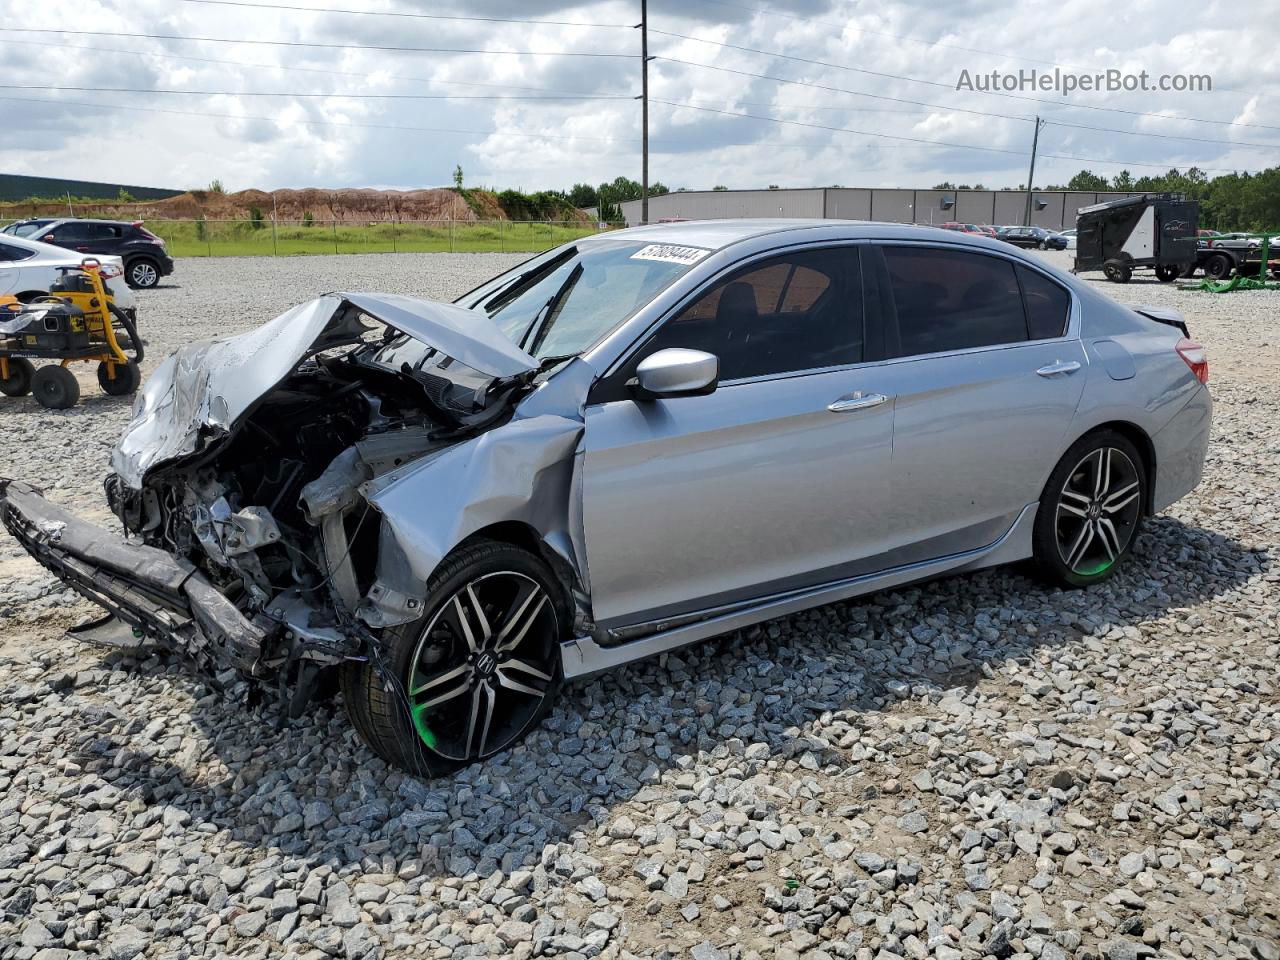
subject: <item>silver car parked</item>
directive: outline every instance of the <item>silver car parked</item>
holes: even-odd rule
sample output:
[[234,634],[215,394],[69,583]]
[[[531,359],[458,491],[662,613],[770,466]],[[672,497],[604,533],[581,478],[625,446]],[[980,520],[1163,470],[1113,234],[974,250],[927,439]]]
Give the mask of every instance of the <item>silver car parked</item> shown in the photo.
[[360,734],[385,759],[417,773],[438,774],[512,746],[543,717],[564,681],[805,608],[918,580],[1031,558],[1052,584],[1083,587],[1109,576],[1130,550],[1142,519],[1191,491],[1201,476],[1211,417],[1206,356],[1175,313],[1129,309],[1010,245],[954,232],[874,223],[769,220],[676,223],[603,234],[548,251],[447,305],[385,294],[328,293],[241,337],[183,347],[151,376],[113,458],[107,497],[128,534],[122,538],[85,524],[18,480],[0,484],[0,517],[29,551],[115,618],[162,641],[209,671],[227,668],[292,691],[287,708],[297,716],[325,674],[340,671],[345,704]]

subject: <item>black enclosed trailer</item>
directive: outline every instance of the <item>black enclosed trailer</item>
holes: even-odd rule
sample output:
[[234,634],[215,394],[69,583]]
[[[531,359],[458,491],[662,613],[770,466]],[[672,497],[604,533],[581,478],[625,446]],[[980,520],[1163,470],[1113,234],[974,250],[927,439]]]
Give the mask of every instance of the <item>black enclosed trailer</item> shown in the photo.
[[1101,269],[1111,281],[1127,282],[1136,268],[1152,267],[1160,281],[1169,282],[1194,269],[1197,259],[1198,202],[1185,200],[1182,195],[1166,193],[1133,196],[1081,208],[1077,214],[1077,248],[1073,272]]

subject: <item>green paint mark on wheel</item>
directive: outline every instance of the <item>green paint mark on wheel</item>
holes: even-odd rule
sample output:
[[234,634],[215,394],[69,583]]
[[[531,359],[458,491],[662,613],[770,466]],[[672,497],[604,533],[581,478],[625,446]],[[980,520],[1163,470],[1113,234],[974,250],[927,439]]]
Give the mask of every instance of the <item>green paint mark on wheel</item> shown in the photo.
[[425,719],[426,708],[422,706],[413,706],[411,710],[411,717],[416,731],[425,745],[432,749],[436,748],[437,740],[436,735],[427,727]]
[[1084,576],[1093,576],[1104,572],[1112,565],[1114,561],[1107,561],[1090,570],[1081,571],[1080,574]]

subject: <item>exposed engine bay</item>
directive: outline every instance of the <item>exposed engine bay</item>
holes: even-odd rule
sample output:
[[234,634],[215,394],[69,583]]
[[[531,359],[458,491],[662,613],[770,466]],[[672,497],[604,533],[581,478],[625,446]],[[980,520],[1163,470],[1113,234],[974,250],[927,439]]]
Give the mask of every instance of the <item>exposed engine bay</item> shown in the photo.
[[[106,498],[126,530],[123,542],[103,546],[104,533],[69,516],[17,482],[9,485],[5,523],[41,561],[142,634],[162,634],[212,672],[231,664],[249,676],[295,682],[294,707],[301,709],[318,668],[374,655],[378,630],[419,618],[431,570],[469,531],[497,521],[525,520],[537,531],[568,587],[581,596],[577,541],[566,514],[582,420],[516,409],[542,385],[549,370],[582,361],[565,358],[537,364],[476,313],[451,305],[383,295],[333,294],[310,302],[241,337],[183,347],[151,376],[113,458]],[[586,372],[567,378],[571,390],[590,381]],[[190,614],[191,629],[174,624]]]

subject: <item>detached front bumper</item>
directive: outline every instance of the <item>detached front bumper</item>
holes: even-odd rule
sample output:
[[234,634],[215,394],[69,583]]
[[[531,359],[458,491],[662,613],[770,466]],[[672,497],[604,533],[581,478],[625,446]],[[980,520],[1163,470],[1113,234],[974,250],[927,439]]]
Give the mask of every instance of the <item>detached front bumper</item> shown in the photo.
[[162,550],[129,541],[85,521],[45,499],[38,490],[25,483],[0,479],[0,521],[36,560],[85,597],[144,634],[159,639],[212,673],[231,666],[245,675],[254,675],[281,623],[263,618],[247,619],[232,602],[220,593],[192,564]]

